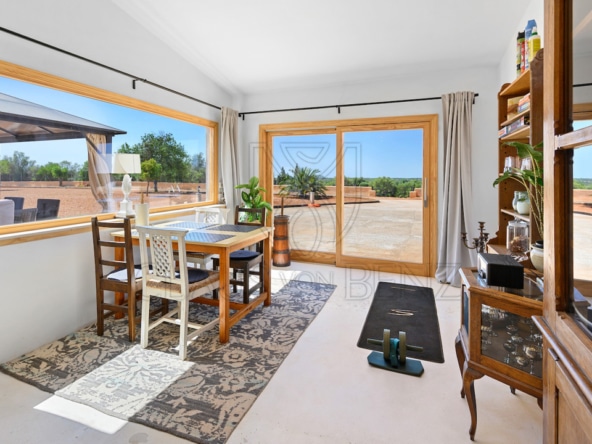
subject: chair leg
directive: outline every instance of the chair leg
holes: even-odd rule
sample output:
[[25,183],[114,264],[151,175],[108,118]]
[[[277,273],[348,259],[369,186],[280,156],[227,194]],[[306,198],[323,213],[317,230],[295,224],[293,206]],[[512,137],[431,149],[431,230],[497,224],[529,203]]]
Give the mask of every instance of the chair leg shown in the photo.
[[250,271],[248,266],[247,265],[243,271],[243,303],[247,304],[250,300]]
[[180,322],[180,333],[179,352],[179,356],[181,360],[185,360],[187,355],[187,347],[188,325],[188,300],[184,299],[179,301],[180,306],[180,310],[178,315]]
[[143,294],[142,298],[141,319],[141,344],[142,348],[146,348],[148,344],[148,336],[150,320],[150,296],[147,294]]
[[136,309],[136,295],[131,293],[128,297],[128,327],[129,341],[134,343],[136,336],[136,323],[135,319]]
[[104,296],[104,292],[101,290],[97,292],[97,321],[96,325],[97,329],[97,336],[103,336],[104,332],[104,311],[103,306]]
[[[234,269],[233,267],[233,280],[235,280],[236,282],[237,276],[237,269]],[[235,283],[233,286],[233,291],[235,294],[238,290],[237,286]]]

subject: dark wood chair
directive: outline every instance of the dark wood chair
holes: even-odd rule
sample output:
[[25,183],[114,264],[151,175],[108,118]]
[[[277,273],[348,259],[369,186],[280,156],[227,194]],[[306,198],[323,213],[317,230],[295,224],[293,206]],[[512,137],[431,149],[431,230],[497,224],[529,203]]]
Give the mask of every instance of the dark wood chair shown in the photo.
[[[130,342],[134,342],[136,337],[136,325],[139,317],[136,304],[141,296],[142,288],[142,274],[140,268],[135,266],[131,233],[131,220],[127,218],[101,221],[94,216],[91,220],[95,265],[96,287],[97,321],[97,335],[102,336],[104,332],[104,321],[106,317],[121,313],[128,316],[128,337]],[[126,294],[122,304],[118,304],[115,300],[111,303],[105,301],[105,295],[107,291]],[[108,231],[124,231],[124,241],[116,241],[112,239]],[[166,300],[160,309],[153,311],[164,313],[168,311],[168,304]],[[118,250],[123,253],[123,259],[116,260]],[[103,231],[103,238],[100,237]]]
[[[251,249],[243,249],[230,253],[230,267],[232,270],[232,277],[229,283],[233,285],[233,291],[237,292],[240,285],[243,289],[243,303],[249,303],[250,297],[256,290],[263,291],[263,242],[259,242]],[[264,226],[265,222],[266,208],[245,208],[237,206],[235,210],[235,218],[234,223],[237,225],[245,225]],[[219,270],[219,257],[213,257],[213,270]],[[251,275],[258,276],[258,282],[250,287],[250,279]],[[217,297],[217,292],[214,292],[214,297]],[[241,275],[239,280],[239,271]]]

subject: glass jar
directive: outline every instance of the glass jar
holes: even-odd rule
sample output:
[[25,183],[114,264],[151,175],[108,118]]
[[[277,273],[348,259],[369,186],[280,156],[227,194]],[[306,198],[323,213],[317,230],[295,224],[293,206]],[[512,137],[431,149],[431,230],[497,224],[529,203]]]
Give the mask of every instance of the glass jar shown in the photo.
[[519,220],[513,220],[508,223],[507,229],[506,246],[511,256],[515,257],[518,260],[526,257],[526,254],[529,250],[529,226],[525,221]]

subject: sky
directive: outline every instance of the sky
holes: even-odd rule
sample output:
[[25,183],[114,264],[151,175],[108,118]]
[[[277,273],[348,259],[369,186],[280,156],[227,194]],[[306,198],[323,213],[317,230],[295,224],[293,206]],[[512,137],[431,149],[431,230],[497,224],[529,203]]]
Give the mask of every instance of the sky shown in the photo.
[[[368,131],[348,132],[344,134],[344,175],[349,178],[362,177],[367,179],[380,177],[403,178],[422,178],[422,159],[423,133],[420,129],[408,130]],[[274,175],[278,175],[282,166],[289,175],[296,164],[300,167],[307,167],[319,170],[321,177],[336,177],[336,136],[332,134],[325,135],[287,136],[274,136]]]
[[[201,152],[205,154],[206,132],[205,128],[197,125],[87,98],[7,78],[0,76],[0,92],[8,95],[39,104],[127,132],[126,134],[114,136],[112,148],[115,153],[124,142],[131,146],[141,141],[141,135],[152,132],[158,134],[159,132],[172,133],[176,141],[184,145],[187,153],[191,156]],[[56,141],[8,143],[0,145],[0,158],[6,156],[11,157],[14,151],[24,152],[31,160],[35,160],[39,166],[52,161],[58,163],[65,160],[82,165],[87,159],[86,142],[82,139]]]
[[[574,150],[574,160],[573,175],[574,179],[588,178],[592,178],[592,145],[587,147],[581,148]],[[586,126],[592,125],[592,121],[575,121],[573,127],[574,125],[574,130],[582,128]]]

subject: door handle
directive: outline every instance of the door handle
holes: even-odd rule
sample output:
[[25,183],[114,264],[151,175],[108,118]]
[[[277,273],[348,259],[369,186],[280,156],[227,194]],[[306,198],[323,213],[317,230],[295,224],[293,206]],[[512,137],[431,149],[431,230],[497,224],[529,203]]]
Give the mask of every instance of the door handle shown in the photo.
[[425,178],[423,180],[423,204],[424,208],[427,208],[428,206],[428,180],[429,179]]

